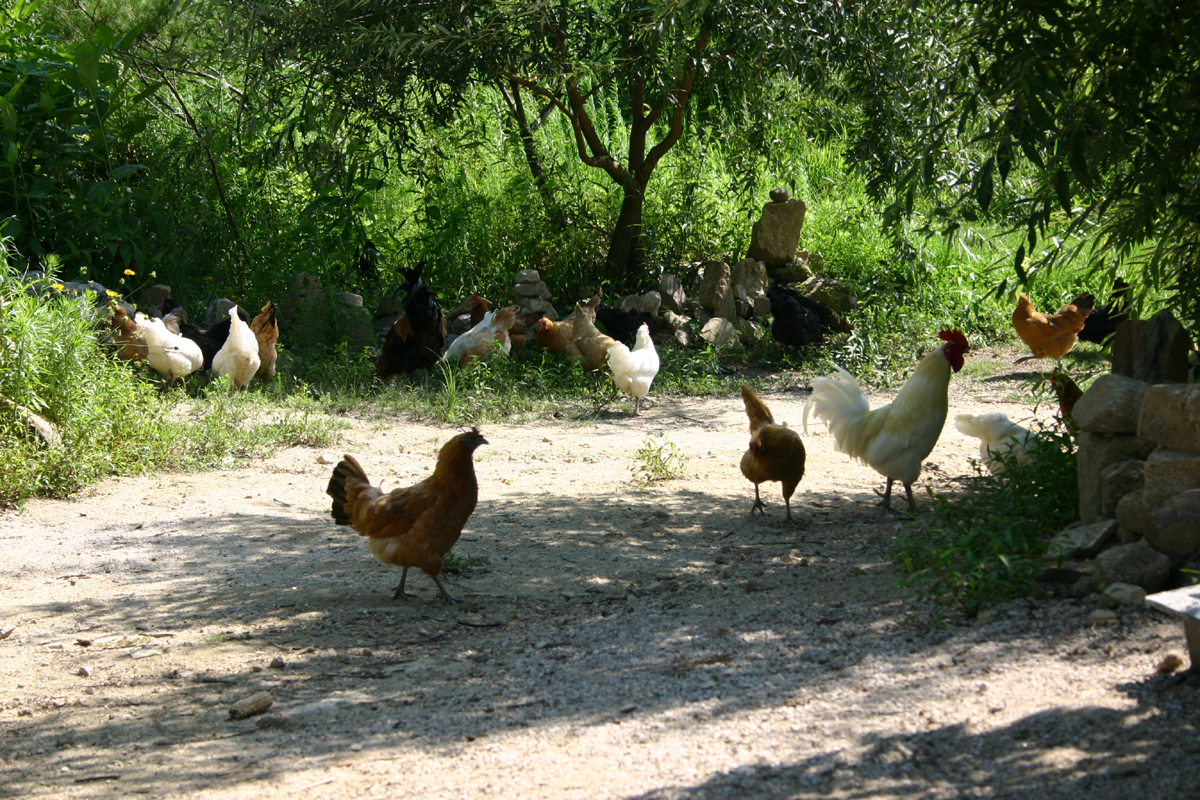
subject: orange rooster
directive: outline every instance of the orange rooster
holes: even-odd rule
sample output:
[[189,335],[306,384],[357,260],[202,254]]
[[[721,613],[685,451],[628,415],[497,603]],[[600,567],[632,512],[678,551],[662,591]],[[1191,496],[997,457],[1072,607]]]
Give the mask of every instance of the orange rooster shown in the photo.
[[1073,302],[1062,307],[1054,314],[1043,314],[1034,309],[1027,295],[1020,293],[1012,318],[1014,328],[1020,337],[1031,350],[1032,355],[1017,359],[1017,363],[1031,359],[1049,358],[1058,361],[1076,345],[1077,338],[1094,306],[1095,300],[1092,293],[1081,293]]
[[569,358],[578,358],[585,372],[601,369],[606,363],[608,349],[617,341],[601,332],[595,325],[596,307],[601,300],[598,296],[582,306],[577,304],[575,309],[569,316],[558,322],[543,317],[537,322],[536,341],[540,348],[564,354]]
[[276,373],[277,353],[276,349],[279,333],[275,304],[268,300],[259,313],[250,323],[250,327],[257,340],[260,360],[260,365],[256,374],[259,379],[266,381],[271,379]]
[[[470,319],[472,326],[478,325],[490,309],[488,301],[474,292],[470,298],[471,309],[470,314]],[[515,321],[508,332],[511,344],[511,352],[516,353],[521,351],[527,343],[527,333],[523,325]]]
[[791,428],[775,423],[772,414],[748,385],[742,384],[741,393],[750,424],[751,441],[748,449],[742,458],[740,466],[743,473],[755,486],[756,499],[751,511],[757,510],[765,516],[765,506],[760,497],[758,484],[768,481],[780,481],[787,510],[786,519],[791,522],[790,499],[804,474],[806,453],[803,443],[799,435]]
[[148,354],[148,348],[145,340],[139,332],[135,323],[121,306],[113,304],[111,308],[111,339],[117,347],[117,356],[126,361],[135,361],[147,359]]
[[828,425],[838,450],[868,464],[888,480],[881,505],[889,509],[893,482],[899,480],[905,487],[910,511],[916,508],[910,485],[919,477],[923,460],[932,450],[941,434],[948,412],[948,387],[951,373],[961,370],[969,344],[959,331],[940,331],[939,336],[945,343],[922,359],[891,404],[872,410],[852,375],[838,366],[834,375],[812,380],[812,393],[805,407],[803,417],[805,433],[810,409]]
[[478,486],[473,464],[473,454],[478,447],[488,443],[477,427],[451,438],[441,449],[433,474],[414,486],[395,489],[386,494],[370,484],[364,470],[352,456],[346,455],[335,468],[326,491],[333,498],[332,515],[337,525],[349,525],[358,533],[369,538],[372,554],[383,563],[403,567],[402,578],[393,599],[411,596],[404,591],[408,569],[416,566],[431,577],[446,600],[453,603],[462,602],[449,594],[439,579],[444,557],[452,549],[477,503]]

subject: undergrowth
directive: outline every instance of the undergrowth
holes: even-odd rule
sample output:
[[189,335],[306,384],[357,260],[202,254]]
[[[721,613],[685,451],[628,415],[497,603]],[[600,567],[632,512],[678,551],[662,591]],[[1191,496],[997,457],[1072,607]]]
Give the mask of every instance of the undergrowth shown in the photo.
[[933,601],[939,617],[952,610],[970,617],[1010,597],[1028,594],[1042,568],[1050,537],[1075,519],[1079,508],[1074,439],[1061,423],[1038,430],[1040,441],[1027,463],[1019,464],[1014,454],[1000,456],[1005,468],[997,475],[980,472],[968,479],[967,491],[960,497],[933,495],[936,504],[931,512],[910,522],[898,538],[892,555],[903,584],[915,590],[921,598]]

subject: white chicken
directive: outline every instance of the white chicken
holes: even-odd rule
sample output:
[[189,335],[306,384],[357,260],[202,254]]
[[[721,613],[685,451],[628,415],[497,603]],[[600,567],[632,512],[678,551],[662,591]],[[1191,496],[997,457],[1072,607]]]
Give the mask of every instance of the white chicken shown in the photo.
[[941,331],[938,336],[946,343],[924,357],[892,403],[873,410],[852,375],[838,366],[836,374],[812,380],[812,393],[804,409],[803,418],[805,433],[810,409],[828,425],[838,450],[868,464],[887,479],[882,505],[889,510],[893,482],[899,480],[904,484],[910,511],[916,509],[910,485],[919,477],[923,460],[938,442],[948,412],[948,389],[951,373],[961,370],[969,347],[966,338],[958,331]]
[[514,305],[493,311],[488,311],[479,323],[453,341],[443,356],[443,361],[457,360],[460,366],[466,366],[473,358],[485,356],[492,351],[492,341],[500,341],[503,350],[507,355],[511,350],[509,331],[513,326],[518,308]]
[[645,398],[659,369],[660,361],[651,339],[647,323],[643,323],[637,331],[634,346],[632,350],[619,341],[608,348],[608,363],[614,377],[617,388],[636,397],[634,416],[639,416],[641,399]]
[[212,367],[214,373],[219,376],[226,374],[230,375],[233,388],[244,388],[256,374],[261,363],[257,338],[249,325],[238,316],[237,305],[229,308],[230,326],[229,335],[220,349],[213,358]]
[[1015,457],[1018,464],[1028,463],[1040,440],[1036,434],[1024,427],[1009,420],[1003,412],[993,412],[979,415],[959,414],[955,417],[955,427],[964,434],[981,440],[980,447],[981,460],[993,475],[1002,474],[1005,468],[1001,457],[1011,454]]
[[147,360],[154,369],[171,381],[181,378],[201,368],[204,362],[203,353],[196,342],[170,332],[160,319],[148,317],[139,312],[134,316],[138,332],[147,344]]

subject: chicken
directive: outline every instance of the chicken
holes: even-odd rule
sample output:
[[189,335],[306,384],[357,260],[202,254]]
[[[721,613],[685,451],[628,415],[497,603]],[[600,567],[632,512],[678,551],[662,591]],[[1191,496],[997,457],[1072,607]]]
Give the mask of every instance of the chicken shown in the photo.
[[435,297],[423,280],[424,261],[407,274],[408,281],[404,315],[398,318],[388,332],[379,356],[374,362],[378,376],[384,379],[400,373],[410,373],[423,369],[430,369],[439,362],[446,335],[446,320]]
[[748,385],[742,384],[741,393],[750,423],[751,438],[749,448],[741,459],[741,471],[755,486],[756,499],[751,514],[757,509],[765,516],[765,506],[759,495],[759,484],[768,481],[780,481],[787,510],[786,519],[791,522],[790,499],[804,474],[805,464],[805,449],[801,438],[793,429],[775,423],[772,414]]
[[634,416],[639,416],[641,400],[648,394],[651,384],[659,369],[659,358],[650,337],[648,326],[644,323],[638,329],[635,339],[635,344],[632,350],[618,341],[608,348],[608,361],[617,388],[636,397]]
[[663,326],[652,314],[642,311],[625,310],[604,305],[597,305],[595,312],[596,320],[611,337],[627,345],[634,344],[637,329],[643,324],[648,325],[652,338]]
[[573,312],[562,320],[556,322],[546,317],[541,317],[538,321],[535,336],[538,347],[563,354],[569,357],[582,357],[575,343],[576,327],[582,324],[585,328],[590,324],[594,330],[595,309],[599,302],[598,296],[582,307],[577,303]]
[[768,288],[767,295],[772,311],[772,335],[776,340],[788,345],[795,346],[818,343],[822,340],[824,331],[847,333],[852,331],[853,327],[827,305],[803,295],[795,289],[777,284]]
[[980,439],[980,456],[983,463],[993,475],[1002,474],[1005,468],[1002,458],[1015,458],[1018,464],[1027,464],[1040,441],[1038,436],[1026,428],[1009,420],[1001,411],[978,415],[958,414],[955,418],[955,427],[965,435]]
[[250,322],[250,328],[257,340],[260,363],[256,376],[263,381],[271,380],[276,373],[276,364],[277,356],[276,345],[279,335],[275,304],[271,301],[267,301],[260,313]]
[[492,352],[493,342],[498,341],[506,355],[511,349],[511,341],[508,332],[514,322],[518,307],[510,306],[494,311],[490,311],[486,313],[480,323],[454,340],[443,356],[444,361],[457,360],[460,366],[468,365],[474,358],[484,356]]
[[258,342],[250,326],[237,315],[237,306],[230,308],[230,330],[224,344],[213,358],[212,369],[217,376],[230,375],[232,386],[236,389],[245,388],[256,374],[261,364]]
[[948,410],[948,387],[951,373],[961,370],[969,346],[965,337],[958,331],[941,331],[939,336],[945,343],[922,359],[892,403],[872,410],[854,378],[840,367],[834,375],[812,380],[812,393],[804,409],[803,420],[805,433],[810,410],[827,423],[835,441],[836,449],[868,464],[887,479],[882,505],[889,509],[893,481],[899,480],[905,487],[910,510],[917,508],[910,487],[919,476],[923,460],[933,449],[943,428]]
[[188,338],[171,333],[160,319],[148,317],[139,312],[135,316],[135,322],[139,333],[147,343],[147,359],[151,367],[172,382],[202,368],[204,363],[204,356],[199,345]]
[[1032,355],[1017,359],[1017,363],[1030,359],[1049,358],[1058,361],[1073,348],[1089,314],[1094,306],[1094,295],[1084,292],[1072,302],[1062,307],[1054,314],[1046,315],[1035,310],[1025,293],[1019,293],[1017,305],[1012,316],[1013,326],[1020,337],[1031,350]]
[[439,579],[444,557],[453,547],[477,503],[478,487],[472,456],[478,447],[488,443],[477,427],[451,438],[441,449],[432,475],[414,486],[395,489],[388,493],[370,484],[364,470],[353,456],[347,454],[335,468],[326,491],[333,499],[331,512],[336,525],[349,525],[358,533],[369,538],[371,552],[380,562],[404,568],[394,599],[409,597],[404,590],[408,569],[416,566],[431,577],[446,600],[454,603],[461,602],[449,594]]
[[1131,304],[1129,294],[1132,286],[1119,277],[1115,279],[1109,301],[1106,305],[1096,308],[1088,315],[1078,336],[1078,340],[1104,345],[1111,338],[1120,322],[1128,319]]
[[148,349],[145,339],[139,332],[136,324],[121,306],[112,303],[110,324],[111,328],[111,340],[117,348],[116,352],[118,357],[126,361],[135,361],[147,359]]
[[[199,346],[204,357],[203,369],[212,369],[213,360],[228,338],[231,323],[227,316],[206,330],[186,321],[183,309],[168,297],[162,304],[163,315],[162,320],[168,330],[191,340]],[[247,315],[239,308],[236,312],[243,321],[248,321]]]
[[[490,309],[488,301],[474,292],[470,298],[471,309],[470,314],[470,319],[473,326],[481,322],[483,317]],[[509,331],[509,336],[512,346],[510,351],[514,354],[521,351],[527,343],[528,336],[524,326],[515,321]]]
[[1073,410],[1076,403],[1083,396],[1083,392],[1074,380],[1066,373],[1056,367],[1050,374],[1050,383],[1058,401],[1060,416],[1064,422],[1068,431],[1073,433],[1077,430],[1073,418]]

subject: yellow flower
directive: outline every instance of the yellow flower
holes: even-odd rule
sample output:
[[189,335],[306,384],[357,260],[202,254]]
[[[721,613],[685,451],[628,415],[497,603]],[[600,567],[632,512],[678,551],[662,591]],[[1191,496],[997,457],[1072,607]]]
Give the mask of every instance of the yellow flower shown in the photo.
[[59,283],[52,283],[49,287],[53,289],[60,292],[65,288],[63,284]]
[[206,281],[212,281],[214,277],[208,276],[203,279]]
[[131,269],[125,269],[123,274],[127,276],[132,276],[137,275],[135,271]]
[[107,289],[106,292],[107,296],[113,298],[121,296],[118,293],[111,289]]
[[157,277],[156,272],[157,271],[151,271],[149,274],[151,278],[155,278]]

